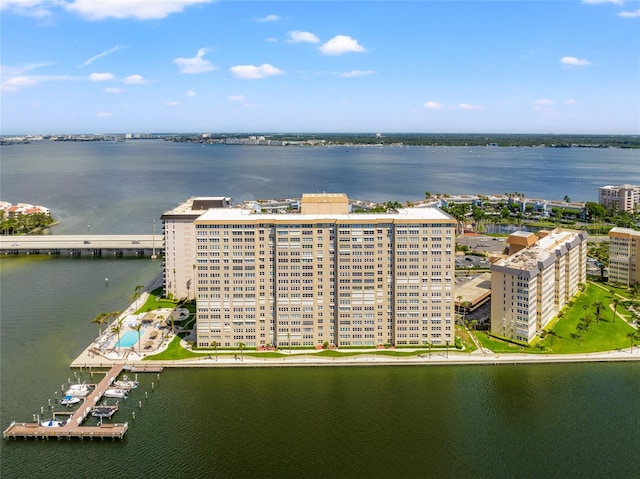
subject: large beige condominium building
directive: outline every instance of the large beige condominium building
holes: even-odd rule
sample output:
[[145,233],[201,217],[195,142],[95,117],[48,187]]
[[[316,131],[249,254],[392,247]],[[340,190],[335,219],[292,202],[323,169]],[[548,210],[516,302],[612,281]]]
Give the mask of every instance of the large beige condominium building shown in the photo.
[[195,231],[194,220],[211,208],[225,208],[231,206],[231,198],[219,197],[199,197],[190,199],[172,210],[166,212],[161,216],[165,249],[164,254],[163,276],[165,295],[169,297],[195,299],[194,277],[196,260],[195,251]]
[[620,211],[633,212],[640,206],[640,186],[627,184],[619,186],[604,186],[599,188],[599,204],[607,208],[616,208]]
[[315,194],[302,196],[300,213],[263,213],[260,208],[224,208],[210,209],[195,220],[194,245],[196,249],[197,346],[208,347],[215,342],[221,347],[260,347],[268,345],[314,347],[328,343],[343,347],[352,346],[454,344],[454,292],[455,220],[437,208],[409,208],[387,213],[350,213],[348,198],[343,194]]
[[640,283],[640,232],[626,228],[614,227],[608,232],[609,240],[609,281],[615,283],[620,283],[627,286],[631,286],[636,283]]
[[497,335],[524,342],[531,342],[548,324],[558,313],[564,304],[578,292],[581,283],[586,283],[587,238],[585,233],[573,230],[556,229],[549,232],[540,232],[536,235],[528,232],[516,232],[509,237],[508,242],[510,255],[493,263],[491,267],[491,332]]

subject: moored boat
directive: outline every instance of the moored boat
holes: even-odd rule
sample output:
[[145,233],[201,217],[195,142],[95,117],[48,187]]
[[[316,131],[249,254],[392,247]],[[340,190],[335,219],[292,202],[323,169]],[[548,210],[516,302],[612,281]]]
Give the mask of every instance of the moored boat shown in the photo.
[[128,390],[115,388],[110,388],[105,391],[104,395],[105,397],[118,398],[126,398],[127,396]]
[[118,409],[118,404],[114,405],[107,405],[97,406],[92,409],[91,415],[94,417],[106,418],[110,418]]
[[67,395],[61,399],[60,402],[61,405],[70,406],[81,402],[82,398],[77,396]]
[[79,386],[77,385],[73,385],[73,386],[68,389],[65,393],[65,396],[80,397],[80,398],[85,397],[89,394],[90,390],[89,386],[84,385],[80,385],[81,387],[72,387],[75,386]]
[[124,389],[128,390],[133,389],[138,387],[138,383],[139,382],[126,379],[122,379],[124,380],[115,381],[113,384],[114,387],[120,389]]
[[46,427],[61,427],[65,425],[65,421],[58,420],[54,419],[49,419],[45,420],[42,420],[40,423],[41,426]]

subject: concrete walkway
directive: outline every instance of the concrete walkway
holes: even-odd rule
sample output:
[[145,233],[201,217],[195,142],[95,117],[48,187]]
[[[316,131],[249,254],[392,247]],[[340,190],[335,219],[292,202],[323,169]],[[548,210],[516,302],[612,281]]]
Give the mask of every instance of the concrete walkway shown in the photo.
[[[377,354],[369,354],[362,350],[339,350],[339,352],[351,353],[358,352],[357,356],[334,357],[320,356],[313,350],[306,351],[297,350],[288,355],[286,351],[279,351],[286,356],[279,358],[253,356],[256,352],[250,351],[251,357],[247,351],[226,351],[218,354],[217,361],[214,353],[205,354],[201,357],[171,361],[126,361],[126,366],[195,367],[258,367],[325,366],[422,365],[476,365],[565,363],[640,361],[640,346],[615,351],[579,354],[499,354],[476,351],[469,353],[453,351],[446,352],[441,350],[433,351],[430,356],[422,351],[414,356],[389,356]],[[72,363],[71,367],[111,367],[112,363],[104,358],[90,358],[81,356]],[[403,352],[410,352],[402,348]]]

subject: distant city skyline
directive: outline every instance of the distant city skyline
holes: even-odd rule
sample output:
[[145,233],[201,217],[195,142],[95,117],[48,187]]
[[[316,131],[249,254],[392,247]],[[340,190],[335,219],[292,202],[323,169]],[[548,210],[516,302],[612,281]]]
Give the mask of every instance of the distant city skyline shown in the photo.
[[436,1],[216,2],[208,0],[120,1],[2,0],[0,22],[2,30],[1,111],[0,135],[136,132],[377,132],[605,134],[640,134],[640,0],[531,1]]

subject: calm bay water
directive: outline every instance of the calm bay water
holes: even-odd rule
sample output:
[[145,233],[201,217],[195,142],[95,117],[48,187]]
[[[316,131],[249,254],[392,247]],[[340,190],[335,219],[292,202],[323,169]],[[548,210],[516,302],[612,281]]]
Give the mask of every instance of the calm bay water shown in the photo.
[[[303,369],[167,370],[160,375],[140,375],[141,386],[122,406],[116,420],[129,420],[132,426],[124,442],[4,441],[0,445],[0,477],[48,478],[62,474],[81,478],[142,477],[611,477],[639,477],[640,463],[636,446],[640,433],[640,364],[551,365],[482,367],[395,367]],[[39,143],[1,148],[0,200],[44,204],[62,222],[53,233],[151,233],[153,218],[160,233],[159,214],[194,195],[232,196],[234,200],[295,196],[312,191],[346,192],[352,198],[379,201],[402,201],[422,198],[425,191],[456,193],[501,193],[518,190],[532,197],[597,201],[597,186],[640,181],[640,153],[629,150],[467,148],[282,148],[184,145],[153,141],[118,143]],[[90,320],[100,312],[122,309],[137,284],[146,284],[160,269],[159,263],[146,259],[106,259],[39,257],[0,258],[0,427],[4,428],[13,420],[29,420],[60,393],[60,385],[73,375],[67,365],[98,333]]]

